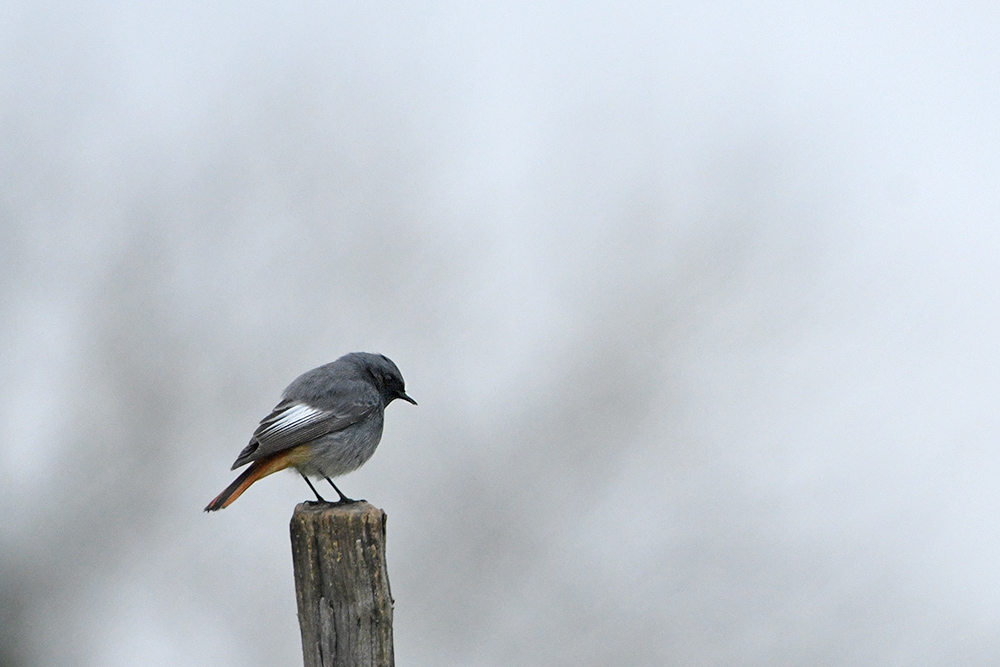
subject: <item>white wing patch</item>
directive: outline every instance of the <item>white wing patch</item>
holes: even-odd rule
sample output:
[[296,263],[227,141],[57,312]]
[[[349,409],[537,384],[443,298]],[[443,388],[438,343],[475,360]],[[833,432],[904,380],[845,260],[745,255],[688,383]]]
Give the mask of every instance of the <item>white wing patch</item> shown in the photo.
[[325,415],[324,411],[304,404],[294,404],[286,409],[269,422],[264,430],[268,437],[272,437],[292,431]]

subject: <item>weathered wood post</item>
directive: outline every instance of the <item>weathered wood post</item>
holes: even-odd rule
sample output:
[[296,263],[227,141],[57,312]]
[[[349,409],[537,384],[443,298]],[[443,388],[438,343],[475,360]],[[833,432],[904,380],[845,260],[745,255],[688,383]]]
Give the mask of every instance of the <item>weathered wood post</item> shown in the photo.
[[392,631],[392,601],[385,559],[386,517],[384,512],[363,501],[347,505],[306,502],[296,506],[290,525],[295,584],[305,667],[390,667],[394,665]]

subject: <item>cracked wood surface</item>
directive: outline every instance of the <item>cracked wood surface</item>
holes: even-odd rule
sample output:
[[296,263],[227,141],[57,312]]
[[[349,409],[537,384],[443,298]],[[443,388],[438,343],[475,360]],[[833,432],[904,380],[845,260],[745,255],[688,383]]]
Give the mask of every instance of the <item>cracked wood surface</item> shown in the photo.
[[295,509],[290,525],[296,593],[305,667],[390,667],[394,665],[392,635],[392,601],[385,560],[386,514],[363,500],[347,505],[311,502],[300,503]]

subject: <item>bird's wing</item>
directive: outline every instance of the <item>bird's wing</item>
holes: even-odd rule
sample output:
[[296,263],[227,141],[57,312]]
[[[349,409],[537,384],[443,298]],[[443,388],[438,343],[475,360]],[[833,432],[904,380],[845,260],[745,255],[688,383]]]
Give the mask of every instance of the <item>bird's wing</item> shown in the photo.
[[249,443],[240,454],[233,465],[234,470],[253,461],[309,442],[326,434],[338,431],[365,419],[378,408],[378,401],[368,396],[349,402],[341,402],[326,409],[315,407],[305,402],[292,399],[284,399],[260,423]]

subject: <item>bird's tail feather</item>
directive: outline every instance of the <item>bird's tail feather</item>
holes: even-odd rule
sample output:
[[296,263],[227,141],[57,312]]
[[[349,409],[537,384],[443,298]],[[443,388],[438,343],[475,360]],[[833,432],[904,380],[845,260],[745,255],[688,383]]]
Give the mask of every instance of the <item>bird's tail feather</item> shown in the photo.
[[223,491],[205,507],[204,511],[209,512],[226,508],[233,502],[254,482],[275,472],[287,468],[296,462],[294,454],[296,447],[252,462],[248,468],[240,475]]

